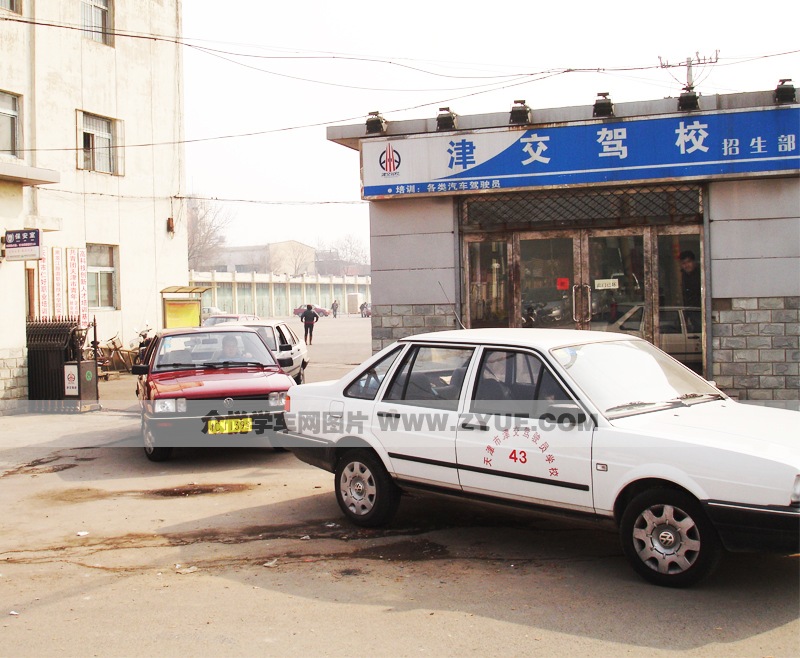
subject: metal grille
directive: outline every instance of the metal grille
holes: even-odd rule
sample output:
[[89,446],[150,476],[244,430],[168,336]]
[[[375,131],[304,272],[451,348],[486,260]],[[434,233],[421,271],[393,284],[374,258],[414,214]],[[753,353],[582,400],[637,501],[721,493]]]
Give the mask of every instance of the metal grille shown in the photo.
[[460,221],[463,231],[482,230],[568,228],[609,228],[626,226],[662,224],[693,224],[702,222],[703,210],[702,187],[684,185],[625,188],[582,189],[465,197],[461,202]]

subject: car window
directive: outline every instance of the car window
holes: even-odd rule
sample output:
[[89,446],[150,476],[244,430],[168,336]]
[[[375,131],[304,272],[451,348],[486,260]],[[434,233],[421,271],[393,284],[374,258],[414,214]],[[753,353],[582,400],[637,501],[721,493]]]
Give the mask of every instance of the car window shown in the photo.
[[278,339],[279,344],[291,344],[288,338],[285,334],[279,324],[275,329],[277,333]]
[[640,307],[624,320],[620,325],[619,329],[623,331],[640,331],[644,313],[644,309]]
[[460,393],[467,367],[474,352],[473,348],[417,346],[408,351],[403,363],[391,383],[384,400],[408,404],[452,410],[457,409]]
[[300,343],[300,340],[292,329],[286,325],[284,325],[285,328],[288,332],[292,339],[292,343],[296,345]]
[[702,329],[701,310],[688,310],[684,310],[684,318],[686,326],[686,332],[691,334],[696,333],[700,333]]
[[235,362],[254,362],[266,365],[275,365],[276,362],[257,335],[250,332],[232,332],[211,331],[186,334],[179,334],[163,337],[159,344],[153,367],[160,370],[183,369],[190,367],[212,367],[207,364],[218,364],[226,361]]
[[283,334],[290,344],[295,345],[299,342],[296,336],[287,325],[283,324],[278,325]]
[[679,314],[677,310],[670,310],[660,309],[659,314],[659,328],[661,334],[678,334],[682,333]]
[[272,351],[277,351],[277,346],[273,328],[269,326],[262,326],[257,328],[258,332]]
[[470,410],[474,413],[505,414],[532,416],[543,370],[542,361],[533,354],[509,350],[485,349],[482,356],[470,403]]
[[369,400],[374,399],[387,373],[399,354],[402,348],[397,348],[381,359],[359,375],[344,391],[345,397]]

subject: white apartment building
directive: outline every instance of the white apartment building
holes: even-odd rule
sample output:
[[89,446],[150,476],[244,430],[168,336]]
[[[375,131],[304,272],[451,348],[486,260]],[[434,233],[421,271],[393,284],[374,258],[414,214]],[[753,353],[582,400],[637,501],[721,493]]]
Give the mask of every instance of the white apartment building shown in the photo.
[[0,327],[0,414],[10,401],[27,398],[26,317],[79,316],[83,325],[95,318],[101,343],[118,333],[126,344],[134,335],[134,329],[148,323],[155,328],[161,324],[161,289],[171,285],[184,285],[188,279],[186,224],[182,196],[184,184],[182,73],[180,0],[0,0],[0,234],[38,229],[43,247],[40,260],[0,260],[0,288],[3,298]]

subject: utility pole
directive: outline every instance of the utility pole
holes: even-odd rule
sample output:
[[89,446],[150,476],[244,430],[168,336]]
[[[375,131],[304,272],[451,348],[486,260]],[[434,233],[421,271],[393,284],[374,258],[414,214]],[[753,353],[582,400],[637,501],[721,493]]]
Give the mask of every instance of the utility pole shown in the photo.
[[671,64],[660,56],[659,57],[660,68],[666,69],[686,66],[686,82],[685,91],[692,91],[694,87],[693,66],[697,66],[709,64],[716,64],[719,59],[719,49],[711,56],[707,57],[701,57],[697,51],[694,57],[687,57],[685,63],[675,64]]

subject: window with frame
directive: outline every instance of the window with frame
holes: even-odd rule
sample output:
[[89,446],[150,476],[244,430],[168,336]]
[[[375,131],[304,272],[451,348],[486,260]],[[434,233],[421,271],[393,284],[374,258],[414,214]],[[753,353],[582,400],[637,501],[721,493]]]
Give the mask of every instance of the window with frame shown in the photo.
[[474,349],[467,347],[450,347],[416,346],[408,351],[389,386],[383,401],[449,410],[457,409],[462,386]]
[[121,175],[121,156],[119,135],[120,131],[120,123],[114,120],[86,113],[79,112],[79,136],[81,152],[78,162],[79,169]]
[[116,266],[117,256],[117,247],[110,245],[87,244],[87,262],[88,304],[90,308],[99,309],[117,309],[117,297],[116,293],[117,283],[117,270]]
[[14,95],[0,91],[0,153],[5,153],[14,156],[18,156],[18,130],[19,108],[19,98]]
[[15,13],[21,13],[21,0],[0,0],[0,9],[5,9]]
[[365,400],[374,400],[386,375],[390,369],[400,352],[402,348],[396,348],[377,362],[373,364],[363,372],[344,390],[344,397],[355,398]]
[[84,37],[94,41],[108,45],[113,45],[112,28],[112,0],[82,0],[82,25]]

